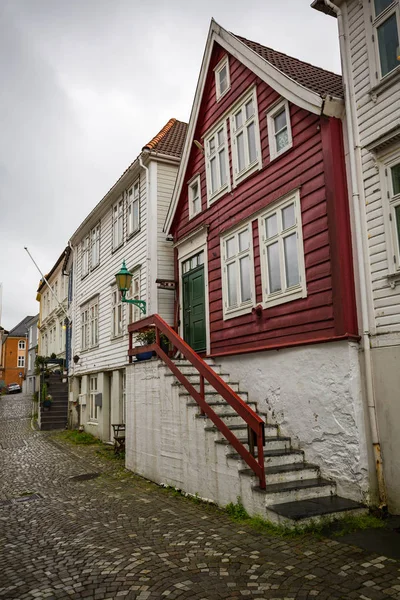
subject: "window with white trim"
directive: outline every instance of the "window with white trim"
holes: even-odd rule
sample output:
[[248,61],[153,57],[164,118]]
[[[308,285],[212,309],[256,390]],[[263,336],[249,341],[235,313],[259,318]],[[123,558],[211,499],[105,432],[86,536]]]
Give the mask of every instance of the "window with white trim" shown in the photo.
[[121,294],[116,286],[112,291],[112,325],[111,332],[113,337],[121,336],[122,332],[122,305]]
[[[128,290],[127,296],[129,299],[140,300],[140,271],[137,271],[133,276],[131,284],[130,290]],[[129,313],[128,317],[129,323],[137,322],[141,317],[141,312],[138,306],[132,304],[128,304],[129,309]]]
[[98,380],[97,375],[93,376],[90,376],[89,383],[89,390],[90,394],[89,401],[89,419],[92,421],[98,421],[98,406],[96,406],[96,396],[98,392]]
[[91,267],[92,269],[99,265],[100,261],[100,224],[97,224],[91,231]]
[[270,160],[273,160],[278,157],[292,147],[293,143],[291,129],[289,103],[284,99],[283,101],[276,105],[269,111],[267,113],[267,119],[268,135],[270,155]]
[[251,221],[245,225],[221,238],[221,250],[223,274],[223,294],[224,318],[226,319],[240,315],[250,311],[254,305],[255,299],[254,272],[254,265],[252,235],[252,230]]
[[89,251],[90,237],[86,236],[82,242],[81,247],[81,276],[83,277],[87,275],[89,271]]
[[25,350],[26,346],[26,342],[23,340],[19,340],[18,345],[18,349],[21,350]]
[[124,209],[124,200],[122,197],[113,207],[113,220],[112,218],[113,226],[113,249],[118,248],[123,242],[123,231]]
[[390,249],[389,253],[389,271],[391,274],[400,272],[400,150],[395,155],[386,160],[384,166],[384,170],[386,182],[386,189],[387,203],[385,209],[389,219],[389,226],[390,232],[388,235],[388,245]]
[[188,184],[189,206],[189,220],[195,216],[201,212],[201,182],[200,175],[198,175]]
[[81,307],[81,350],[85,350],[98,345],[98,296],[87,304]]
[[229,172],[228,151],[227,132],[226,121],[223,121],[214,132],[205,139],[206,170],[207,178],[207,187],[209,204],[223,193],[227,192],[230,185]]
[[23,368],[25,367],[25,356],[18,356],[18,367]]
[[140,190],[139,179],[127,192],[127,235],[131,235],[139,230],[139,210]]
[[231,124],[231,130],[233,153],[233,160],[234,182],[238,181],[244,174],[248,175],[250,170],[252,171],[261,166],[261,154],[257,104],[255,88],[242,102],[234,111],[230,118]]
[[217,101],[229,91],[230,87],[230,82],[229,63],[228,56],[225,56],[218,64],[214,69],[215,75],[216,91],[216,95]]
[[306,296],[306,287],[300,201],[299,191],[276,203],[259,218],[259,227],[263,292],[263,299],[265,306],[272,306]]
[[372,18],[373,36],[379,69],[377,69],[376,77],[378,78],[378,71],[381,78],[384,77],[395,69],[400,66],[399,54],[400,9],[398,0],[374,0],[374,13]]

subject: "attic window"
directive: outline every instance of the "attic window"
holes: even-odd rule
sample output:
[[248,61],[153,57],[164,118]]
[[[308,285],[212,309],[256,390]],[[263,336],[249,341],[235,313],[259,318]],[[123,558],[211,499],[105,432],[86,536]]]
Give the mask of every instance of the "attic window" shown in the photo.
[[216,95],[217,101],[229,91],[230,87],[230,82],[229,65],[228,56],[226,55],[218,64],[214,69],[215,73],[216,87]]
[[267,119],[270,155],[270,159],[272,160],[278,157],[293,145],[290,120],[289,106],[287,101],[284,100],[273,107],[267,114]]

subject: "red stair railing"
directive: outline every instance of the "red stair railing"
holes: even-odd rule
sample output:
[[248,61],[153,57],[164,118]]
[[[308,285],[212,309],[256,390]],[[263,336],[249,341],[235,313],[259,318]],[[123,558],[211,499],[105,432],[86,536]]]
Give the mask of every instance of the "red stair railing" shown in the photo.
[[[259,479],[261,489],[265,489],[266,484],[265,477],[264,457],[265,433],[263,421],[227,384],[159,315],[154,314],[128,326],[129,338],[129,347],[128,354],[130,364],[135,355],[142,352],[155,351],[159,358],[163,360],[176,377],[198,404],[202,414],[207,416],[235,449]],[[247,424],[248,428],[249,451],[208,404],[205,399],[205,380],[209,383],[215,390],[222,397]],[[173,347],[177,349],[197,370],[200,376],[200,392],[195,388],[174,362],[160,346],[160,334],[164,334],[168,339]],[[155,342],[147,346],[133,348],[133,336],[142,330],[154,327],[156,335]],[[257,458],[254,450],[257,446]]]

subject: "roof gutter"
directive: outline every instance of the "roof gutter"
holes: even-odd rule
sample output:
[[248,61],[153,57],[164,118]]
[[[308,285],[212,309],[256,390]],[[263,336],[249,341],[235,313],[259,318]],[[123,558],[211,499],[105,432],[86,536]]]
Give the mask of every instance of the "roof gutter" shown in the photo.
[[387,499],[379,432],[377,420],[375,397],[373,381],[371,351],[370,346],[370,326],[367,299],[368,292],[364,250],[363,245],[362,215],[359,183],[360,179],[357,164],[361,164],[360,147],[354,125],[356,121],[353,109],[355,105],[353,87],[350,81],[348,59],[344,29],[343,11],[330,0],[324,0],[326,6],[335,12],[338,20],[339,40],[343,75],[345,86],[345,100],[346,114],[348,115],[347,124],[349,151],[350,174],[352,190],[352,201],[355,224],[355,233],[357,264],[360,282],[360,301],[365,370],[366,389],[370,428],[376,469],[379,497],[379,504],[381,508],[387,507]]

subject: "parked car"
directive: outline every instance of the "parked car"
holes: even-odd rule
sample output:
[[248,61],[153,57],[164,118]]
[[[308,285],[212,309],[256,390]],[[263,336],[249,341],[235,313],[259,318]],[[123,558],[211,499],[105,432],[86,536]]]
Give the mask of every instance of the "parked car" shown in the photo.
[[7,390],[9,394],[16,393],[20,393],[21,391],[21,387],[19,384],[15,383],[12,383],[7,386]]

